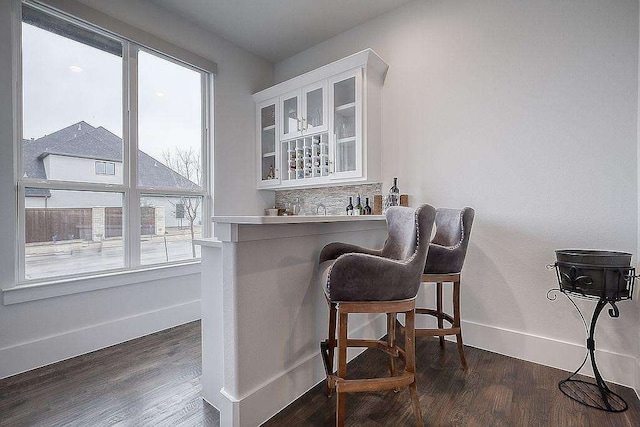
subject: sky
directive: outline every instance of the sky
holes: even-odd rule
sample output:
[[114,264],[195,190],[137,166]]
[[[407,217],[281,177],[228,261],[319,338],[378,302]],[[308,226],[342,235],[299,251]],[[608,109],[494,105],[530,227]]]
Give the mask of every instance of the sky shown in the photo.
[[[122,100],[123,66],[121,57],[100,50],[27,24],[23,24],[23,138],[40,138],[82,120],[95,127],[102,126],[119,137],[123,135],[123,105]],[[141,50],[138,58],[139,149],[163,162],[163,152],[179,147],[185,149],[191,147],[199,153],[201,145],[201,74],[197,72]]]

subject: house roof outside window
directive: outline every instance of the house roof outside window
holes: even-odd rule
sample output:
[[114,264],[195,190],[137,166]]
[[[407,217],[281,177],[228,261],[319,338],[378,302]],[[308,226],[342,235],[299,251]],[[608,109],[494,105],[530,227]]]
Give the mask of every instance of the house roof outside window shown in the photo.
[[[49,155],[65,156],[121,163],[123,158],[122,154],[123,140],[103,127],[94,127],[84,121],[81,121],[46,136],[33,140],[23,139],[23,155],[24,173],[28,178],[47,179],[44,160]],[[199,189],[199,186],[142,151],[138,149],[138,168],[139,184],[144,187],[173,189]],[[50,197],[50,192],[46,189],[26,188],[25,197]]]

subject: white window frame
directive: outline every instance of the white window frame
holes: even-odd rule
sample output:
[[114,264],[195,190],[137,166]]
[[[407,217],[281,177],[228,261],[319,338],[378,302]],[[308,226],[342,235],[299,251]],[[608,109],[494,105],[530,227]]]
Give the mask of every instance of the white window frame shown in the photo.
[[[18,105],[17,122],[18,136],[15,146],[15,164],[17,191],[17,231],[16,252],[18,256],[17,285],[47,284],[96,277],[142,270],[152,270],[168,266],[199,263],[200,258],[141,265],[140,258],[140,229],[141,217],[140,198],[144,195],[158,195],[202,197],[202,237],[211,237],[211,223],[203,219],[210,218],[212,210],[212,157],[213,91],[216,66],[185,51],[184,57],[198,59],[208,66],[208,70],[189,64],[150,47],[148,43],[142,43],[121,36],[49,7],[35,0],[23,0],[21,3],[122,43],[123,87],[123,183],[119,184],[61,181],[24,177],[22,154],[22,92],[22,55],[18,54]],[[25,280],[25,249],[26,245],[25,226],[25,188],[36,188],[54,190],[76,190],[109,193],[119,193],[123,195],[123,233],[124,267],[116,269],[107,269],[94,272]],[[138,131],[137,127],[138,105],[136,94],[138,77],[137,56],[140,49],[167,60],[201,73],[202,105],[201,159],[202,160],[202,189],[148,188],[139,186],[137,176]],[[134,29],[125,28],[147,42],[151,40],[174,54],[178,51],[176,47]],[[20,53],[22,45],[21,31],[17,31],[16,42]],[[21,6],[18,12],[18,28],[23,28]]]
[[[95,174],[98,175],[106,175],[111,176],[115,175],[115,163],[113,162],[108,161],[96,160],[95,163]],[[98,172],[98,166],[102,165],[104,168],[103,172]],[[109,172],[108,166],[112,167],[112,173]]]
[[[106,175],[106,162],[102,161],[95,161],[95,174],[98,175]],[[102,167],[102,172],[100,169],[99,171],[101,165]]]

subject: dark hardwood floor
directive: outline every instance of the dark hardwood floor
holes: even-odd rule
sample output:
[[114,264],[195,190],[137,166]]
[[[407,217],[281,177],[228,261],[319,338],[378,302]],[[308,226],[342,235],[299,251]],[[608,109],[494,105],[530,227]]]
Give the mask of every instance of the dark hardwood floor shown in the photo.
[[200,322],[194,322],[18,375],[0,381],[0,426],[174,426],[219,425],[219,414],[217,410],[204,402],[201,397],[201,353]]
[[[469,369],[465,371],[461,368],[455,343],[446,342],[444,351],[435,338],[416,338],[416,347],[418,392],[425,426],[595,426],[640,426],[640,402],[632,389],[614,385],[610,387],[629,403],[629,409],[623,413],[608,413],[580,405],[562,394],[558,389],[557,383],[568,376],[568,372],[469,347],[464,347]],[[347,395],[346,426],[415,426],[408,388],[396,393],[390,391]],[[264,426],[334,426],[335,408],[335,397],[325,398],[323,383],[316,386],[267,422]],[[349,379],[388,375],[388,356],[380,350],[368,350],[348,364],[347,372]],[[577,359],[576,367],[582,361]]]
[[[201,399],[200,375],[201,371],[200,322],[188,324],[9,378],[0,381],[0,426],[215,426],[219,425],[219,413]],[[449,342],[442,351],[436,339],[418,338],[417,343],[418,388],[425,426],[640,426],[640,403],[632,389],[616,386],[611,387],[629,402],[630,410],[619,414],[611,414],[581,406],[559,393],[557,382],[567,376],[566,372],[472,348],[466,347],[469,370],[463,371],[460,367],[455,344]],[[414,425],[408,391],[382,392],[348,395],[346,425],[369,426],[391,426]],[[325,386],[321,383],[267,422],[266,426],[331,426],[334,422],[335,398],[326,398],[323,393]],[[371,349],[351,362],[348,367],[349,376],[360,377],[387,374],[387,355]]]

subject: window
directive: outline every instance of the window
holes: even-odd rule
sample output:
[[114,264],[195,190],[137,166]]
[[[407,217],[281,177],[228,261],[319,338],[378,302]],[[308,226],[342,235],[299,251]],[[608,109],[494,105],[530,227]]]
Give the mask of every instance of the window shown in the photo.
[[176,203],[175,208],[175,215],[176,219],[183,219],[184,217],[184,208],[185,204],[183,203]]
[[115,175],[115,163],[111,162],[97,161],[95,163],[95,171],[96,175]]
[[169,262],[182,262],[199,258],[199,249],[192,239],[208,235],[208,224],[202,219],[210,217],[209,123],[213,74],[105,31],[47,9],[27,0],[22,7],[22,139],[19,177],[20,275],[24,282],[126,269]]

